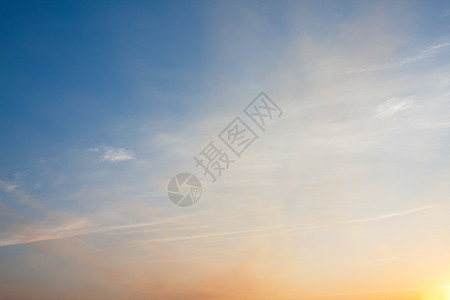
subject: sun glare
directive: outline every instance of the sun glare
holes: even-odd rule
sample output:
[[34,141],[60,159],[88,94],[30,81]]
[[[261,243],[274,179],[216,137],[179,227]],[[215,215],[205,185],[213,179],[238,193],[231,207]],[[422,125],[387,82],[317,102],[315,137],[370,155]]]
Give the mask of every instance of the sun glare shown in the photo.
[[441,288],[446,289],[446,299],[449,300],[450,300],[450,285],[448,286],[444,286]]

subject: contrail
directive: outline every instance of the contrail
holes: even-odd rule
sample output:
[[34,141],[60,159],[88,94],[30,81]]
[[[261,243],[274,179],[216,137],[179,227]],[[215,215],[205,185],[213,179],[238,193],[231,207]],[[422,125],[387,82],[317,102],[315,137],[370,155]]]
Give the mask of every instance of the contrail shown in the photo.
[[442,204],[435,204],[433,205],[425,206],[416,208],[409,210],[398,212],[381,215],[377,216],[360,219],[356,219],[348,221],[346,222],[348,223],[352,223],[369,222],[381,220],[389,218],[411,214],[424,210],[437,207],[441,205]]

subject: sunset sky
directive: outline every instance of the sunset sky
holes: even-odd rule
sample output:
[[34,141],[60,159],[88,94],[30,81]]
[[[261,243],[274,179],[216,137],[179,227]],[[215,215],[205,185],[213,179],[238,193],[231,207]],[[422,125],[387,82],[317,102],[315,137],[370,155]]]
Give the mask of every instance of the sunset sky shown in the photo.
[[[205,1],[1,1],[0,10],[0,300],[58,300],[64,299],[241,300],[450,300],[450,1]],[[167,189],[170,178],[182,172],[192,173],[202,182],[201,200],[189,207],[178,207],[169,200]],[[212,140],[235,161],[214,183],[193,160]],[[238,116],[259,136],[239,157],[225,147],[218,135]],[[261,131],[243,111],[262,91],[283,111]]]

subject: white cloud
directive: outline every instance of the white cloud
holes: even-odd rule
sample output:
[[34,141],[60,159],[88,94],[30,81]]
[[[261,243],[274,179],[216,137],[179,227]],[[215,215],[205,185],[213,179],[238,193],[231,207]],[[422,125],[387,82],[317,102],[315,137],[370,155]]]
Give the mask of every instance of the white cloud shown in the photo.
[[104,161],[108,161],[115,162],[122,161],[135,160],[136,158],[134,151],[123,148],[118,148],[110,146],[100,146],[102,147],[97,147],[89,149],[95,152],[101,152]]
[[435,204],[433,205],[425,206],[412,209],[405,211],[390,213],[382,215],[361,219],[357,219],[349,221],[348,223],[354,223],[369,222],[381,220],[390,218],[412,214],[420,211],[429,209],[434,208],[440,206],[440,204]]
[[382,117],[389,117],[393,116],[393,115],[412,108],[414,107],[414,103],[410,100],[403,100],[396,98],[391,98],[379,106],[377,110],[377,116]]
[[13,184],[9,184],[5,182],[1,181],[0,182],[0,189],[4,190],[6,192],[11,192],[18,188],[19,186],[20,185]]
[[415,56],[409,57],[406,58],[402,63],[402,64],[406,64],[412,62],[414,62],[425,59],[432,56],[436,54],[436,50],[450,46],[450,42],[445,42],[443,43],[442,43],[430,46],[426,48],[419,54]]

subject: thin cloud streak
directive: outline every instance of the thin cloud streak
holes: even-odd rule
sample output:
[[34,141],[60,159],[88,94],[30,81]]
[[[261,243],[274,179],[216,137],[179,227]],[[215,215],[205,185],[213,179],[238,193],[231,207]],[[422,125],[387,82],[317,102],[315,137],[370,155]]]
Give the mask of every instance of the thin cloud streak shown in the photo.
[[352,70],[345,72],[340,74],[353,74],[369,72],[374,72],[392,69],[397,68],[423,60],[437,54],[435,53],[443,48],[446,48],[450,46],[450,42],[445,42],[440,44],[429,46],[423,50],[418,54],[414,56],[407,57],[399,62],[382,65],[369,67],[356,70]]
[[347,223],[359,223],[376,221],[395,217],[408,215],[411,214],[421,211],[437,207],[441,205],[442,204],[435,204],[433,205],[425,206],[405,211],[386,214],[367,218],[351,220],[346,222]]
[[0,247],[33,243],[38,242],[71,238],[84,235],[100,233],[106,233],[128,229],[139,228],[162,225],[176,222],[186,217],[187,216],[182,216],[178,217],[175,217],[153,222],[133,224],[117,225],[99,225],[97,226],[93,225],[86,220],[75,220],[74,224],[63,225],[50,229],[36,229],[36,223],[29,226],[35,230],[31,231],[33,234],[29,236],[23,236],[30,230],[28,226],[24,227],[22,232],[18,232],[10,238],[6,239],[0,239]]

